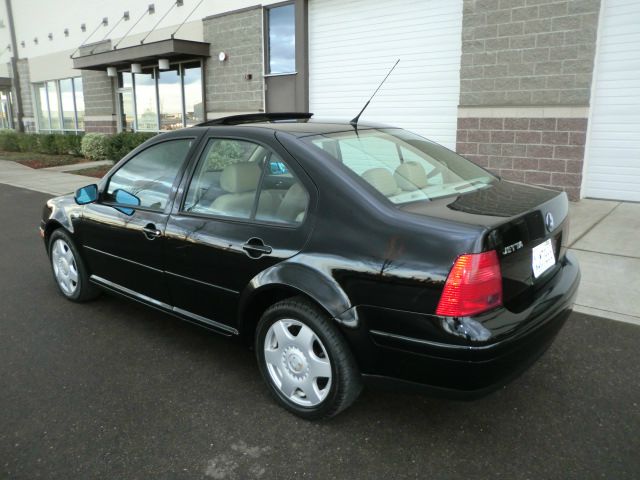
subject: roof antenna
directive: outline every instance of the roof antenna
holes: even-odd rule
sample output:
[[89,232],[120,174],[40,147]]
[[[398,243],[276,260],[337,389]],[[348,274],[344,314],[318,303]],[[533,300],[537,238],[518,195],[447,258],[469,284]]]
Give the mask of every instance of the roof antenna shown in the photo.
[[357,125],[360,117],[368,106],[371,101],[385,82],[400,61],[399,58],[392,67],[386,76],[382,81],[370,98],[366,103],[362,109],[358,114],[358,115],[351,120],[350,123],[357,131]]

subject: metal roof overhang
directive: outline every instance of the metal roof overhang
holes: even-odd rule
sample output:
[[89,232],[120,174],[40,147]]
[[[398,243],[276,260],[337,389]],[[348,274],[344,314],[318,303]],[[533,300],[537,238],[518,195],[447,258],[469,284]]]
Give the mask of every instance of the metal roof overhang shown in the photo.
[[12,78],[10,77],[0,77],[0,88],[12,87]]
[[157,64],[158,59],[164,58],[174,61],[192,59],[198,57],[206,57],[210,56],[209,43],[178,39],[168,39],[155,42],[144,44],[77,57],[73,59],[73,68],[84,70],[104,70],[108,67],[125,68],[130,70],[131,63],[139,63],[145,65]]

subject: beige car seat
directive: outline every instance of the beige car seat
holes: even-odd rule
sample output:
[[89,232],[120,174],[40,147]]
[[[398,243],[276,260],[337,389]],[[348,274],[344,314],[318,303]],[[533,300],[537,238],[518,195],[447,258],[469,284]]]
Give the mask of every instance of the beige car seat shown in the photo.
[[429,185],[427,174],[423,166],[416,162],[412,161],[408,161],[403,163],[397,167],[394,174],[394,178],[400,188],[404,191],[415,191],[426,187]]
[[393,196],[399,192],[398,185],[394,177],[390,172],[390,171],[384,168],[373,168],[366,171],[362,174],[362,178],[374,187],[374,188],[387,197]]

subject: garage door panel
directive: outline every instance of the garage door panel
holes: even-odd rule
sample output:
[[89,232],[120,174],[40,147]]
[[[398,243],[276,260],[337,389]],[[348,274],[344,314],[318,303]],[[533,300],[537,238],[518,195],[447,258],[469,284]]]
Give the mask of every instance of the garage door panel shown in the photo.
[[309,47],[310,109],[317,117],[330,117],[350,120],[358,113],[398,58],[401,62],[363,115],[363,121],[383,122],[403,127],[428,137],[451,148],[455,148],[460,82],[459,74],[460,68],[462,21],[462,1],[445,2],[438,0],[391,2],[384,0],[309,0]]
[[640,201],[640,50],[638,46],[640,42],[640,2],[630,2],[626,0],[608,0],[604,2],[598,37],[598,45],[595,63],[594,85],[587,143],[584,182],[584,194],[589,197],[635,201]]

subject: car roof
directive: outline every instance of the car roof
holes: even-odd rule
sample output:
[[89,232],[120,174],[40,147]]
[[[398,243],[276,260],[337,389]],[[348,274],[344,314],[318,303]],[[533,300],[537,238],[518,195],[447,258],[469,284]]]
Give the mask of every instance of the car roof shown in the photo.
[[[300,137],[312,135],[320,135],[348,131],[352,131],[356,128],[348,120],[327,118],[312,118],[313,113],[257,113],[218,118],[203,123],[191,128],[204,128],[214,132],[217,128],[224,127],[253,128],[261,128],[288,133]],[[357,129],[364,130],[378,128],[394,128],[387,125],[369,122],[358,122]]]

